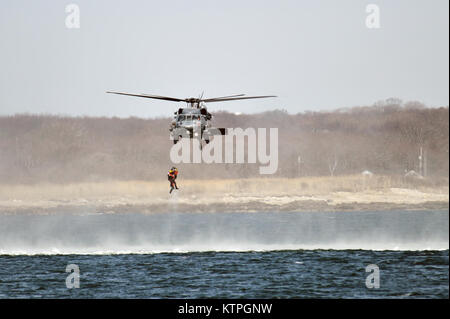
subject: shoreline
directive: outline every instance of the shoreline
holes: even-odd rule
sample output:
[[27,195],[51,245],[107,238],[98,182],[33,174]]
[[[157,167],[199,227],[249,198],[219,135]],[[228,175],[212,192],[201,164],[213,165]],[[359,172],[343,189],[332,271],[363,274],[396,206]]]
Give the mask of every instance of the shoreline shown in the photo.
[[299,212],[364,211],[427,210],[449,210],[449,186],[420,186],[383,176],[370,179],[357,176],[288,179],[260,179],[199,181],[195,180],[179,180],[180,190],[168,195],[168,182],[162,181],[144,182],[140,181],[84,183],[60,185],[50,184],[28,185],[0,185],[0,214],[14,214],[83,213],[148,213],[190,212],[194,213],[265,212]]
[[352,203],[333,206],[308,203],[303,202],[296,206],[283,206],[265,205],[258,202],[251,202],[244,205],[224,205],[218,204],[213,206],[207,205],[180,205],[175,208],[168,208],[167,205],[135,205],[129,204],[113,206],[96,206],[70,205],[50,207],[10,207],[0,206],[0,215],[14,215],[18,214],[29,215],[68,214],[124,214],[128,213],[132,214],[137,213],[147,214],[176,213],[267,213],[273,213],[332,212],[348,212],[401,211],[449,211],[449,202],[427,202],[420,204],[399,204],[383,202],[366,204],[356,203]]

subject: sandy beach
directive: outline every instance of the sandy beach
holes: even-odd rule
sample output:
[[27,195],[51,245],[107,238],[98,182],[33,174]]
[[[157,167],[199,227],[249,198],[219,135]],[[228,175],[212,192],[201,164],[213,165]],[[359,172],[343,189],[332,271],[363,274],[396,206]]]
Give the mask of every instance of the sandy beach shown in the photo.
[[346,176],[344,177],[309,177],[293,179],[260,179],[200,180],[178,180],[180,189],[169,195],[168,183],[164,181],[145,182],[141,181],[126,181],[70,184],[4,185],[0,185],[0,213],[62,213],[66,212],[97,213],[135,212],[146,213],[183,212],[239,212],[290,211],[294,212],[307,211],[342,211],[448,209],[449,205],[449,186],[425,186],[381,176],[368,178],[359,176]]

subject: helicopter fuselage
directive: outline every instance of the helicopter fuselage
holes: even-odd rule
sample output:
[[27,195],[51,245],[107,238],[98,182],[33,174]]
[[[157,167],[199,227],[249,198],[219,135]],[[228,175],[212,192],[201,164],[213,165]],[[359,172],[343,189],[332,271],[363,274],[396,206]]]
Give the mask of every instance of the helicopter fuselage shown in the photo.
[[[176,144],[180,138],[199,138],[205,140],[206,143],[208,143],[211,135],[217,135],[216,134],[212,134],[212,130],[210,122],[212,115],[204,108],[181,108],[176,112],[174,113],[174,117],[171,123],[170,128],[170,137]],[[223,132],[223,129],[219,129],[218,128],[219,132]]]

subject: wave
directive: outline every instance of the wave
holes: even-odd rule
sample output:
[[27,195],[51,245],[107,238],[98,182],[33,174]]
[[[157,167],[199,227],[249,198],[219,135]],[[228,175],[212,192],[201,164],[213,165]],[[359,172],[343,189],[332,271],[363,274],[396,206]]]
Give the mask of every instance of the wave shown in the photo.
[[445,251],[449,249],[448,247],[436,246],[424,248],[422,247],[381,247],[377,248],[345,246],[340,247],[332,246],[328,247],[316,246],[304,246],[294,247],[290,246],[270,247],[254,247],[250,244],[248,247],[236,248],[221,248],[215,249],[211,248],[191,246],[184,248],[179,248],[175,247],[162,249],[155,249],[141,248],[143,249],[129,248],[120,249],[114,248],[109,249],[106,247],[99,249],[83,249],[57,248],[30,250],[24,249],[0,251],[0,256],[14,256],[67,255],[139,255],[160,254],[175,253],[180,254],[197,253],[220,252],[240,253],[253,252],[293,251],[312,250],[325,250],[329,251],[338,250],[360,250],[383,251]]

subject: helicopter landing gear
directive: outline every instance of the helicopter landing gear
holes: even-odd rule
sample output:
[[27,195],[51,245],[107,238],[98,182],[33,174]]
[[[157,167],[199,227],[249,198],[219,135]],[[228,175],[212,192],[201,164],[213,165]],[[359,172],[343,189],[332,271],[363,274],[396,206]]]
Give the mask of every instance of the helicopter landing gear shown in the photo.
[[[209,144],[210,143],[210,139],[202,139],[204,140],[200,140],[200,149],[202,149],[202,145],[203,145],[202,141],[206,142],[205,143],[205,144]],[[173,139],[173,143],[174,145],[178,143],[176,142],[179,142],[182,137],[181,135],[178,139]]]
[[181,140],[183,137],[184,136],[180,135],[176,138],[175,136],[173,139],[173,143],[174,145],[178,143],[177,142]]

